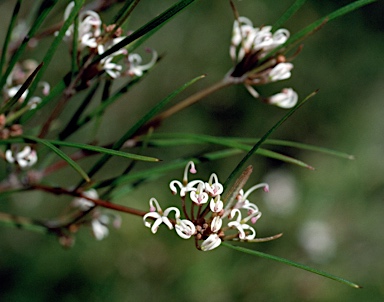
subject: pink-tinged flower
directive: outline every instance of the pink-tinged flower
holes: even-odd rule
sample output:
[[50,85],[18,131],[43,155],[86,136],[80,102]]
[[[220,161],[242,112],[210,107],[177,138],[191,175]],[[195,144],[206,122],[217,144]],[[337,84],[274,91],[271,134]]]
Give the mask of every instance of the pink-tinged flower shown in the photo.
[[209,235],[207,239],[204,240],[200,247],[202,251],[207,251],[212,250],[216,248],[221,245],[221,240],[218,234],[214,233],[214,234]]
[[256,234],[256,232],[253,227],[252,227],[247,224],[245,219],[242,219],[242,217],[241,213],[239,209],[233,209],[230,216],[232,219],[236,216],[237,216],[236,220],[232,221],[228,223],[228,227],[237,229],[238,233],[238,236],[240,240],[251,240],[255,238]]
[[[234,63],[234,68],[227,74],[227,80],[232,83],[239,84],[243,84],[249,92],[255,98],[260,98],[260,93],[253,87],[290,78],[293,64],[285,62],[286,58],[279,52],[267,58],[266,57],[270,52],[283,45],[289,39],[289,31],[286,29],[282,29],[272,32],[272,26],[254,27],[251,21],[244,17],[238,17],[233,26],[233,31],[230,49],[230,55]],[[270,102],[266,99],[268,104],[275,104],[282,108],[289,108],[293,102],[293,96],[290,103],[286,100],[279,102]]]
[[217,217],[214,217],[211,223],[211,231],[214,233],[218,233],[222,226],[223,222],[220,216],[215,216]]
[[202,182],[200,180],[188,182],[188,171],[193,174],[194,174],[198,171],[196,171],[194,163],[192,161],[188,162],[185,168],[183,178],[183,182],[176,180],[171,181],[169,186],[171,190],[174,195],[177,194],[178,190],[177,187],[179,187],[180,191],[180,197],[184,197],[188,192],[195,190],[194,186],[200,182]]
[[[78,38],[78,50],[80,51],[86,47],[93,48],[97,48],[98,45],[97,40],[101,33],[101,28],[102,22],[99,16],[96,12],[89,10],[79,12]],[[73,38],[74,34],[74,27],[72,24],[68,29],[65,34],[65,40],[71,42]],[[64,21],[68,18],[75,4],[72,0],[68,5],[64,13]]]
[[34,165],[37,161],[38,159],[36,151],[29,146],[25,146],[22,151],[18,152],[15,155],[9,148],[5,153],[5,159],[10,163],[14,163],[18,164],[21,169],[25,169],[30,167]]
[[[143,216],[143,221],[145,226],[149,228],[151,228],[152,233],[156,233],[160,225],[163,223],[170,229],[173,229],[173,225],[169,219],[168,216],[170,212],[175,211],[175,217],[179,218],[180,216],[180,211],[176,207],[172,207],[168,208],[163,212],[158,202],[155,198],[151,198],[149,204],[150,202],[150,212],[149,212]],[[150,222],[146,221],[149,219],[154,219],[154,222]]]
[[198,205],[201,205],[207,203],[209,198],[208,193],[207,193],[204,191],[205,187],[203,182],[200,182],[197,187],[197,189],[190,192],[190,197],[192,201]]
[[266,102],[269,104],[275,105],[282,108],[286,108],[286,109],[294,107],[297,103],[298,99],[298,95],[297,94],[293,89],[289,88],[284,88],[281,93],[276,94],[266,99]]
[[210,210],[214,213],[218,213],[222,211],[224,206],[224,204],[222,200],[220,195],[219,195],[214,198],[211,199],[210,204]]
[[291,72],[290,72],[293,68],[293,64],[289,63],[280,63],[273,67],[269,74],[268,74],[270,81],[275,82],[273,81],[278,81],[282,80],[287,79],[291,76]]
[[208,182],[205,183],[205,190],[211,197],[215,197],[223,193],[223,185],[220,183],[219,183],[217,175],[214,172],[210,177]]
[[188,239],[196,233],[196,229],[194,223],[186,219],[182,219],[176,218],[176,222],[175,227],[176,232],[180,237],[184,239]]
[[148,63],[144,64],[142,64],[142,57],[138,54],[129,54],[128,57],[128,69],[127,74],[132,77],[135,76],[140,77],[142,76],[144,71],[148,70],[154,66],[157,61],[158,57],[158,55],[156,51],[151,49],[147,49],[147,53],[148,52],[152,54],[152,58],[151,59]]

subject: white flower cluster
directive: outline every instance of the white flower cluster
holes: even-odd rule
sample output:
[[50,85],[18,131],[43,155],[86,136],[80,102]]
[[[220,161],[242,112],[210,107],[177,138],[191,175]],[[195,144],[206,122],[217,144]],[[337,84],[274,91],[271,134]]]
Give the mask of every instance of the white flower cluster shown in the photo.
[[26,169],[32,166],[36,163],[38,159],[36,151],[29,146],[25,146],[22,150],[18,152],[14,152],[10,149],[6,150],[5,155],[5,159],[10,163],[14,163],[18,165],[21,169]]
[[[239,17],[234,23],[230,51],[230,55],[235,64],[234,68],[229,75],[234,78],[238,78],[239,82],[243,83],[252,96],[256,98],[260,97],[259,93],[255,90],[254,85],[260,85],[287,79],[291,77],[292,63],[285,62],[285,57],[280,54],[273,58],[267,60],[267,63],[260,63],[260,60],[264,58],[268,53],[284,44],[288,39],[290,35],[288,29],[279,29],[272,34],[272,26],[254,27],[251,21],[245,17]],[[297,94],[292,88],[286,88],[281,92],[269,98],[265,99],[266,102],[283,108],[290,108],[296,105],[298,98]]]
[[115,228],[119,228],[121,224],[121,220],[120,216],[112,213],[102,213],[95,207],[95,203],[90,200],[99,198],[97,191],[94,189],[90,189],[82,193],[85,196],[89,198],[80,197],[73,200],[71,206],[83,212],[92,212],[90,220],[85,219],[83,223],[90,224],[92,233],[94,237],[98,240],[102,240],[109,234],[109,230],[108,226],[112,221],[112,224]]
[[[188,171],[193,174],[196,173],[194,162],[189,162],[185,168],[183,181],[173,180],[170,184],[170,189],[174,195],[178,194],[182,202],[182,211],[185,218],[181,218],[181,210],[176,207],[169,207],[163,211],[155,198],[151,198],[149,202],[150,207],[150,211],[143,216],[144,225],[151,229],[152,233],[156,233],[160,225],[163,223],[170,229],[174,229],[181,238],[187,239],[195,235],[196,246],[203,251],[207,251],[217,248],[223,240],[230,240],[251,241],[255,239],[256,235],[256,231],[251,225],[255,223],[261,215],[261,213],[256,205],[248,200],[248,196],[256,189],[261,188],[268,192],[268,185],[263,183],[253,187],[246,192],[241,189],[234,202],[230,202],[225,205],[226,200],[222,201],[223,186],[218,180],[217,175],[213,173],[207,182],[199,179],[197,180],[188,181]],[[190,210],[186,209],[186,201],[187,195],[192,202]],[[199,246],[199,240],[204,240]]]
[[[83,49],[88,49],[92,52],[100,55],[127,37],[121,35],[121,29],[115,29],[113,25],[103,27],[103,24],[99,15],[96,12],[89,10],[79,12],[78,36],[77,46],[80,53]],[[111,78],[117,78],[121,76],[142,76],[143,72],[153,67],[157,60],[158,56],[156,51],[152,50],[148,50],[152,55],[150,62],[146,64],[142,64],[142,57],[138,54],[129,54],[126,49],[122,48],[101,60],[100,64],[100,68],[106,72]],[[74,33],[74,27],[72,24],[66,32],[64,40],[72,45]],[[64,16],[64,21],[68,18],[74,6],[74,2],[70,2],[65,11]],[[123,63],[117,63],[122,58]],[[114,31],[113,35],[109,35],[111,31]]]

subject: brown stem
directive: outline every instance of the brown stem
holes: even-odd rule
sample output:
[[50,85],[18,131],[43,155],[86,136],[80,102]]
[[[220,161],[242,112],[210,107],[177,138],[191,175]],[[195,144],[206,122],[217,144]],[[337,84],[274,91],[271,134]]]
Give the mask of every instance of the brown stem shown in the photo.
[[121,212],[123,212],[139,216],[143,216],[148,212],[146,212],[132,208],[121,205],[116,204],[100,199],[91,198],[83,194],[82,192],[78,191],[70,191],[66,189],[62,188],[57,188],[43,185],[39,184],[35,184],[30,187],[30,189],[35,189],[47,192],[58,195],[67,195],[75,197],[84,198],[91,201],[95,204],[102,207],[112,209]]
[[225,87],[233,84],[230,78],[224,78],[224,79],[211,86],[196,93],[176,104],[167,110],[159,114],[152,119],[140,129],[138,131],[135,135],[140,135],[147,132],[151,127],[155,128],[159,126],[163,120],[188,107],[196,103],[207,96]]

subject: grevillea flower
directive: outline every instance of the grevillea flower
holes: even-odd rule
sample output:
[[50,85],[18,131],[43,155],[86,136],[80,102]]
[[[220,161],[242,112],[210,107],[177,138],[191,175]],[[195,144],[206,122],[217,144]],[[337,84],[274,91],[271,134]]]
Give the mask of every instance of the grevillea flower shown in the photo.
[[[146,213],[143,218],[145,226],[151,229],[152,233],[156,233],[159,227],[163,222],[171,231],[174,227],[176,232],[183,240],[195,236],[196,246],[203,251],[208,251],[217,248],[225,240],[255,241],[256,233],[255,228],[249,224],[255,224],[257,220],[261,217],[261,213],[256,205],[248,200],[249,194],[262,187],[268,193],[268,184],[262,183],[254,186],[245,192],[241,188],[233,202],[229,203],[225,206],[221,196],[223,192],[223,186],[219,181],[217,176],[214,172],[207,182],[201,179],[188,180],[188,173],[196,174],[196,170],[193,162],[188,162],[185,168],[182,182],[174,179],[170,184],[170,189],[174,195],[179,195],[181,202],[181,211],[176,207],[172,207],[168,208],[163,212],[155,198],[150,198],[150,212]],[[190,210],[187,209],[187,193],[189,193],[190,205]],[[172,211],[176,214],[173,219],[168,216]],[[181,213],[185,215],[181,219]],[[198,243],[202,240],[201,244]]]
[[38,159],[36,151],[29,146],[25,146],[22,150],[18,152],[14,152],[10,149],[6,150],[5,155],[5,159],[10,163],[14,163],[18,165],[21,169],[26,169],[32,166],[36,163]]
[[[287,63],[285,58],[280,51],[270,57],[266,56],[272,51],[283,45],[288,39],[291,33],[286,29],[279,29],[272,33],[272,26],[254,27],[251,21],[248,18],[240,16],[234,23],[231,43],[230,48],[230,55],[234,63],[234,67],[227,75],[233,83],[243,84],[253,97],[260,98],[260,93],[253,87],[255,86],[283,80],[290,78],[293,65],[292,63]],[[292,108],[298,100],[292,97],[289,101],[269,101],[266,98],[266,103],[278,106],[282,108]]]

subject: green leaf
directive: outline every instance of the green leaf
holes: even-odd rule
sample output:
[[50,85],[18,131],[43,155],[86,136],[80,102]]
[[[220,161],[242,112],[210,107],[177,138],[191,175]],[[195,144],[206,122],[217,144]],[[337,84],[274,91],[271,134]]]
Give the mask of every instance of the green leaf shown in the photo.
[[[204,143],[208,143],[230,147],[238,149],[249,152],[252,146],[240,143],[234,138],[217,137],[205,135],[198,134],[182,133],[168,133],[166,134],[153,134],[154,140],[149,140],[151,143],[156,145],[157,140],[155,139],[158,137],[166,137],[168,138],[167,142],[173,146],[189,144]],[[259,148],[255,153],[259,155],[271,158],[300,166],[309,169],[314,169],[311,166],[297,159],[275,152],[270,150],[264,149]]]
[[[191,144],[203,144],[208,142],[211,143],[225,144],[227,146],[231,146],[235,148],[242,148],[243,144],[255,144],[260,138],[227,137],[216,137],[198,134],[182,133],[155,133],[151,135],[150,145],[156,147],[168,147]],[[278,146],[284,146],[321,153],[337,157],[353,160],[354,156],[347,153],[326,148],[292,141],[273,139],[268,139],[262,144],[266,144]],[[145,139],[147,137],[142,135],[141,139]],[[212,137],[215,141],[210,141]]]
[[8,28],[7,32],[3,46],[2,51],[0,62],[0,74],[2,73],[3,69],[3,67],[6,61],[6,57],[8,50],[8,46],[11,39],[12,32],[18,15],[19,13],[22,0],[18,0],[15,5],[10,22]]
[[3,87],[8,77],[13,69],[15,65],[19,60],[25,49],[27,45],[30,40],[35,34],[49,13],[58,0],[49,0],[51,1],[46,1],[45,0],[46,4],[40,12],[38,16],[27,34],[21,44],[17,49],[13,55],[4,74],[0,80],[0,88]]
[[57,35],[51,44],[43,59],[44,65],[40,73],[37,77],[36,80],[31,87],[27,98],[24,103],[26,104],[28,100],[33,94],[37,87],[39,81],[48,67],[57,49],[62,42],[64,36],[69,27],[71,26],[75,18],[82,7],[85,1],[86,0],[76,0],[73,8],[70,14],[59,31]]
[[42,233],[46,233],[48,232],[47,228],[38,222],[26,217],[17,216],[8,214],[9,213],[4,213],[0,212],[0,224],[10,227],[19,228],[26,230],[38,232]]
[[29,137],[28,135],[27,139],[44,145],[50,149],[65,161],[77,172],[80,174],[85,181],[90,182],[90,178],[82,168],[73,160],[62,151],[53,145],[53,144],[46,140],[34,137]]
[[102,147],[90,145],[79,143],[74,143],[70,142],[53,140],[49,140],[23,135],[15,138],[0,140],[0,144],[23,143],[38,142],[46,145],[47,144],[55,146],[60,146],[73,148],[87,150],[92,152],[106,154],[112,156],[116,156],[123,157],[128,159],[135,160],[150,162],[157,162],[160,160],[153,157],[149,157],[115,150]]
[[130,15],[134,9],[140,1],[141,0],[128,0],[127,2],[126,0],[124,5],[116,15],[110,23],[111,24],[115,24],[115,27],[116,29],[122,26],[127,19]]
[[[181,159],[176,160],[168,163],[163,163],[147,169],[126,175],[120,175],[111,179],[98,183],[94,188],[101,188],[106,187],[112,185],[116,186],[118,185],[131,184],[135,182],[141,182],[145,180],[149,180],[157,178],[166,173],[174,170],[183,169],[189,161],[194,161],[196,164],[209,161],[208,162],[217,160],[240,154],[243,151],[232,149],[227,149],[218,151],[206,153],[198,156]],[[115,193],[114,196],[119,193]]]
[[[176,90],[156,105],[145,115],[137,122],[118,140],[113,144],[112,149],[117,150],[121,148],[126,141],[130,138],[144,125],[175,97],[184,90],[191,85],[197,81],[203,78],[205,76],[200,76],[193,79],[182,86]],[[88,174],[92,177],[99,169],[103,167],[106,162],[110,159],[110,155],[106,154],[92,167]],[[78,185],[79,187],[82,183]]]
[[288,9],[275,23],[272,28],[272,32],[276,31],[278,29],[289,19],[305,4],[306,0],[296,0]]
[[243,167],[248,159],[256,152],[269,136],[276,130],[294,113],[302,106],[306,103],[306,101],[316,94],[316,91],[305,98],[304,100],[294,107],[269,130],[264,134],[264,135],[252,148],[244,157],[234,169],[231,173],[227,179],[224,184],[225,189],[235,176]]
[[[35,79],[35,78],[42,67],[44,63],[40,63],[37,67],[33,72],[22,85],[15,95],[0,109],[0,114],[6,113],[9,110],[16,104],[23,94],[28,88]],[[10,123],[10,120],[6,121]]]
[[361,288],[361,286],[342,278],[333,275],[307,266],[302,264],[298,263],[282,258],[261,252],[244,248],[242,247],[232,245],[226,242],[222,242],[221,245],[241,252],[260,257],[275,261],[282,263],[301,269],[305,270],[310,272],[339,282],[352,287],[357,288]]
[[141,37],[164,23],[168,21],[174,16],[196,0],[181,0],[167,10],[162,13],[140,28],[118,43],[106,51],[102,54],[96,57],[92,62],[93,65],[98,62],[104,58],[110,55]]
[[88,92],[84,99],[67,124],[64,128],[59,134],[58,136],[60,140],[64,140],[69,136],[75,132],[79,130],[82,125],[79,125],[79,121],[80,117],[84,111],[91,102],[96,92],[99,87],[100,83],[99,81],[98,81],[94,83],[94,84]]

